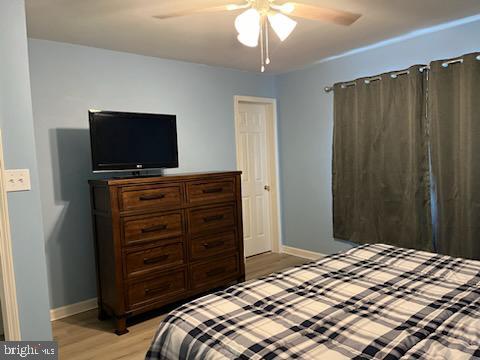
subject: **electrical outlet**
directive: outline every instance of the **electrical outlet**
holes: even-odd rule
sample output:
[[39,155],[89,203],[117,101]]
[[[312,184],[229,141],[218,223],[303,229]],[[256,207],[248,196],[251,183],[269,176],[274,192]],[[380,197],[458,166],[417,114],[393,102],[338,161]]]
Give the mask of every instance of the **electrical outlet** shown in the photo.
[[27,191],[31,190],[31,186],[29,169],[16,169],[12,170],[5,170],[5,183],[6,191],[9,192],[23,191]]

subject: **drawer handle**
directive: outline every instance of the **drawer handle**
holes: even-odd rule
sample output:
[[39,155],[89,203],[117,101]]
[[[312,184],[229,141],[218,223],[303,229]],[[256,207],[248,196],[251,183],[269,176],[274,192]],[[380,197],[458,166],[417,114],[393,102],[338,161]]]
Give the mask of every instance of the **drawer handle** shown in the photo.
[[146,233],[158,231],[167,229],[167,225],[165,224],[160,224],[162,225],[151,226],[153,227],[144,228],[140,231],[143,233]]
[[143,259],[143,263],[146,265],[153,264],[167,260],[169,257],[169,255],[164,255],[160,256],[151,258],[145,258]]
[[156,194],[154,195],[147,195],[141,196],[138,198],[142,201],[145,201],[156,200],[165,198],[165,194]]
[[222,220],[224,219],[224,215],[222,214],[218,215],[216,215],[204,217],[203,219],[205,223],[210,222]]
[[145,295],[150,295],[169,290],[171,286],[171,284],[165,284],[155,288],[145,288],[144,291]]
[[223,188],[219,187],[221,188],[215,188],[205,189],[204,188],[203,193],[207,194],[223,192]]
[[225,267],[218,267],[220,268],[216,268],[207,272],[206,273],[207,277],[211,277],[219,275],[225,273]]
[[218,240],[220,241],[216,241],[208,243],[204,243],[201,245],[207,249],[210,249],[221,246],[226,242],[222,240]]

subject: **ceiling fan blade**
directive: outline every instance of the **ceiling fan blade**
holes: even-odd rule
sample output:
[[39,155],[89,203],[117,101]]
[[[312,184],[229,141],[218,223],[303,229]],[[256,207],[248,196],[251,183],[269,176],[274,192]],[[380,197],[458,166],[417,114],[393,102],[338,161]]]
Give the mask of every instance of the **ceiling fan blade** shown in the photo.
[[192,15],[203,13],[210,13],[226,11],[233,11],[238,10],[245,9],[251,5],[249,4],[240,5],[236,4],[228,4],[230,5],[225,5],[209,7],[197,8],[179,11],[175,12],[157,15],[153,16],[158,19],[167,19]]
[[340,10],[297,3],[289,2],[279,7],[279,10],[283,13],[290,16],[303,18],[317,20],[325,21],[347,26],[352,24],[359,19],[362,15]]

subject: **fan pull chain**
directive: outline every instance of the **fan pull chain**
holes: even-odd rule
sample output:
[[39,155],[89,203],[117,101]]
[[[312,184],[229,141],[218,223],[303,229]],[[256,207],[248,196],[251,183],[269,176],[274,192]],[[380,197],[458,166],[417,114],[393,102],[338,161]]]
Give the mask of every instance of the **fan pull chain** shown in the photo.
[[262,73],[265,72],[264,52],[264,30],[263,32],[264,26],[264,20],[262,17],[261,21],[260,32],[260,37],[261,55],[261,71]]
[[268,65],[270,64],[269,47],[269,28],[267,19],[265,17],[265,22],[264,20],[265,26],[265,32],[266,50],[266,62],[265,60],[266,65]]

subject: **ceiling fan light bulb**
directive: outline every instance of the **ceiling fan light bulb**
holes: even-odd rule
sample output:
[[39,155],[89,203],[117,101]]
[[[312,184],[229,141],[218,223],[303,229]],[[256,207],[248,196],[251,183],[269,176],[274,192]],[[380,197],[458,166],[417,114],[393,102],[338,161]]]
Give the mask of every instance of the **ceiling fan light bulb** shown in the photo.
[[280,13],[276,13],[276,14],[268,16],[269,21],[273,29],[281,41],[283,41],[288,38],[295,28],[297,24],[297,22],[284,15]]
[[236,29],[240,34],[248,32],[255,28],[260,27],[260,16],[259,12],[255,9],[252,8],[247,10],[238,16],[236,17],[235,24]]
[[265,62],[268,66],[269,65],[271,61],[270,62],[270,58],[267,58]]

